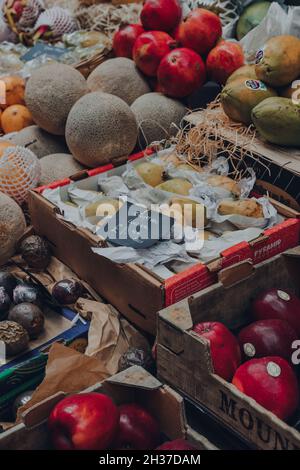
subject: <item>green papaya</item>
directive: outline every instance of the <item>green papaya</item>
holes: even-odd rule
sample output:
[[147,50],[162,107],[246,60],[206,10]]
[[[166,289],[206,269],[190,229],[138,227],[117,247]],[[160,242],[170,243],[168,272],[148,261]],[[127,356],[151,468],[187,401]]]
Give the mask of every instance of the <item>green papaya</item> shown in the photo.
[[246,34],[259,25],[266,15],[272,2],[265,1],[261,1],[256,3],[252,4],[246,8],[240,17],[239,21],[238,21],[236,34],[238,40],[241,40]]
[[280,87],[290,85],[300,74],[300,39],[294,36],[288,35],[272,37],[266,44],[263,49],[259,50],[256,55],[256,73],[258,78],[273,87]]
[[253,123],[262,137],[271,143],[283,146],[294,147],[300,147],[300,105],[293,104],[291,99],[280,97],[275,98],[269,98],[265,100],[253,109],[252,114]]
[[247,79],[245,78],[257,79],[256,73],[255,70],[255,65],[244,65],[231,74],[231,75],[228,79],[226,84],[228,84],[238,79],[243,78]]
[[224,111],[227,116],[234,121],[243,123],[247,125],[250,125],[252,121],[251,117],[251,113],[254,107],[267,98],[277,96],[277,92],[266,85],[266,84],[259,80],[240,78],[225,86],[221,94],[221,103]]

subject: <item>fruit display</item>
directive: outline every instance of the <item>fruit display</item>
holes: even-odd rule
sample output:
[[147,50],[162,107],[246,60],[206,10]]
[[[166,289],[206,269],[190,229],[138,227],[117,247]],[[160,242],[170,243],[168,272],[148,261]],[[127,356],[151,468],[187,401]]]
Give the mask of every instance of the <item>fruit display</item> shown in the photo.
[[1,265],[8,261],[9,258],[14,254],[16,249],[16,245],[19,239],[23,234],[26,227],[26,223],[24,215],[19,205],[11,198],[4,193],[0,192],[0,206],[1,228],[0,235],[1,239],[0,252],[0,261]]
[[44,156],[40,159],[41,170],[41,174],[39,182],[40,186],[48,185],[55,181],[63,179],[75,174],[84,169],[84,168],[79,162],[75,160],[71,154],[60,153],[57,153]]

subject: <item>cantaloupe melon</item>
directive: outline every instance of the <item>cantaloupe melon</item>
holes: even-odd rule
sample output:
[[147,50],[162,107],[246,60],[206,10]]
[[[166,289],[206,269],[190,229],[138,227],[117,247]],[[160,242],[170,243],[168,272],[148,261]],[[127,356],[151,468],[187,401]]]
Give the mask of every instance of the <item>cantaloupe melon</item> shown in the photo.
[[17,242],[23,234],[26,228],[26,223],[24,215],[20,207],[13,199],[1,192],[0,193],[0,265],[4,264],[15,252]]
[[187,111],[184,105],[178,101],[165,96],[160,93],[149,93],[140,97],[132,104],[131,108],[136,118],[139,128],[139,145],[143,148],[155,141],[158,141],[169,138],[171,135],[175,135],[181,122]]
[[[35,125],[26,128],[17,133],[11,134],[8,139],[15,145],[24,146],[30,150],[39,158],[49,155],[57,153],[67,153],[68,151],[67,146],[63,137],[55,136],[52,135]],[[7,140],[8,135],[4,136]]]
[[128,156],[133,150],[136,143],[138,130],[136,120],[129,106],[122,100],[114,95],[98,92],[94,92],[82,97],[73,107],[68,117],[66,127],[66,140],[69,148],[74,157],[85,166],[92,167],[96,167],[110,162],[115,158]]
[[68,154],[59,153],[46,156],[40,159],[41,167],[41,174],[40,185],[47,185],[55,181],[63,179],[68,177],[74,174],[83,169],[83,166],[74,159],[72,155]]
[[80,98],[87,92],[87,83],[83,76],[73,67],[67,65],[55,63],[41,67],[33,72],[27,83],[25,94],[25,101],[37,125],[48,132],[57,135],[64,135],[65,131],[65,126],[68,115],[72,107],[76,102]]
[[88,79],[88,87],[92,92],[99,91],[115,95],[121,98],[129,105],[130,105],[139,97],[151,91],[147,82],[138,70],[132,60],[122,57],[121,57],[108,60],[99,65],[91,74]]

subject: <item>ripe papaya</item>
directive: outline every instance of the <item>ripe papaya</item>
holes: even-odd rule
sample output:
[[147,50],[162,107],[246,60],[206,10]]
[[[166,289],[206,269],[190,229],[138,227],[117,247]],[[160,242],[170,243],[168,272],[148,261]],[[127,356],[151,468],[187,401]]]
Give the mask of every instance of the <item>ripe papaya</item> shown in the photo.
[[289,85],[293,81],[300,75],[300,39],[294,36],[288,35],[284,35],[274,37],[267,41],[267,42],[263,49],[259,50],[256,55],[256,73],[258,78],[273,87],[280,87]]
[[225,86],[221,94],[221,103],[224,111],[227,116],[234,121],[243,123],[247,125],[251,125],[251,113],[254,107],[267,98],[277,96],[276,91],[266,85],[266,84],[259,80],[240,78]]
[[271,3],[267,1],[261,1],[256,3],[252,4],[246,8],[240,17],[239,21],[238,21],[236,34],[238,40],[241,40],[246,34],[259,25],[266,15],[270,7]]
[[299,105],[300,103],[300,78],[296,79],[291,85],[281,90],[280,95],[280,96],[291,99],[298,102]]
[[244,65],[231,74],[231,75],[228,79],[226,84],[228,84],[236,80],[242,78],[247,79],[257,79],[256,73],[255,70],[255,65]]
[[262,137],[271,143],[283,146],[292,147],[300,147],[300,135],[299,131],[300,127],[300,105],[293,104],[291,99],[280,97],[273,97],[265,100],[253,109],[252,114],[253,123]]

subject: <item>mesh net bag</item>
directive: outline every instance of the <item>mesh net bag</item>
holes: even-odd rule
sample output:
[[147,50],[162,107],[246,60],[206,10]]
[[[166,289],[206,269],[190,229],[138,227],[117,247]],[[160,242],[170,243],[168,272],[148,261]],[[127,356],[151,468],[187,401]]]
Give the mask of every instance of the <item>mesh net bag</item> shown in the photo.
[[230,23],[234,20],[237,19],[241,12],[245,3],[245,0],[184,0],[183,4],[184,3],[192,10],[196,8],[201,7],[207,8],[219,14],[221,19],[224,26]]
[[109,4],[100,4],[102,5],[80,6],[76,11],[76,16],[82,29],[93,30],[102,32],[111,37],[120,26],[124,24],[135,23],[139,22],[140,13],[142,8],[142,4],[129,4],[116,6]]
[[37,157],[28,149],[18,146],[16,147],[10,147],[5,150],[2,157],[0,159],[0,191],[11,197],[21,205],[26,200],[28,191],[38,186],[41,175],[41,166]]
[[75,32],[78,28],[78,24],[75,18],[71,15],[69,11],[60,7],[52,7],[41,14],[38,19],[35,25],[34,30],[36,31],[40,28],[44,26],[48,26],[51,32],[51,35],[54,39],[59,38],[65,34]]

